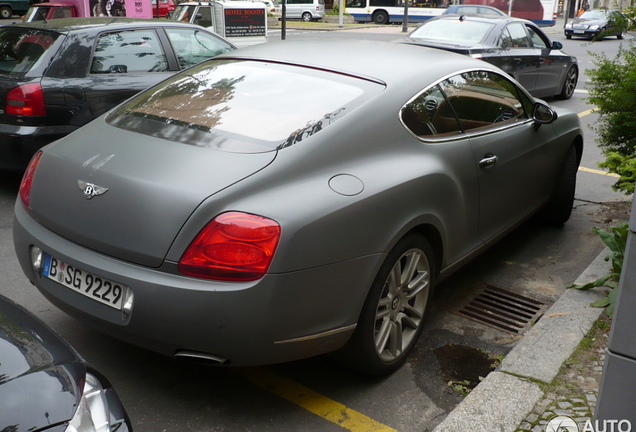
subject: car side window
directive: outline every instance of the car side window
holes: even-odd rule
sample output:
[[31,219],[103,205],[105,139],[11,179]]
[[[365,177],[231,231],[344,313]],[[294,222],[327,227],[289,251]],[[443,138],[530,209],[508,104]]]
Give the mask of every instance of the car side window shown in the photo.
[[504,28],[501,33],[499,45],[502,48],[506,49],[511,48],[513,47],[513,43],[512,38],[507,28]]
[[415,135],[419,137],[442,137],[461,133],[462,131],[456,117],[446,99],[440,87],[435,85],[422,93],[403,107],[400,114],[403,124]]
[[132,30],[101,34],[97,39],[93,56],[90,72],[94,74],[128,73],[135,72],[164,72],[168,70],[168,66],[165,54],[158,38],[154,30]]
[[495,126],[499,126],[525,120],[528,118],[524,104],[519,95],[518,89],[513,83],[501,76],[489,71],[472,71],[451,77],[440,84],[454,112],[457,116],[463,130],[467,132],[481,130]]
[[549,49],[550,46],[548,42],[531,26],[527,25],[526,27],[530,36],[532,43],[535,48],[542,49]]
[[510,35],[511,39],[512,48],[526,48],[532,46],[529,38],[525,30],[525,26],[521,23],[513,23],[507,26],[507,29]]
[[200,7],[198,13],[199,16],[200,14],[200,18],[197,18],[196,23],[197,24],[203,27],[211,27],[212,25],[212,14],[211,16],[212,7]]
[[222,40],[202,31],[194,29],[186,29],[168,28],[166,31],[176,54],[181,69],[192,66],[200,62],[228,51],[232,50],[231,46]]

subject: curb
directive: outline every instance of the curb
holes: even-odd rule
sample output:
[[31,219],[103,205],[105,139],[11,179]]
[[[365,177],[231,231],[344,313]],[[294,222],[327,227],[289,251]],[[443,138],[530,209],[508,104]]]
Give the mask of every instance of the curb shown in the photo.
[[[472,432],[514,432],[544,395],[538,383],[550,383],[557,375],[563,363],[568,359],[602,313],[604,309],[591,307],[590,303],[604,297],[604,293],[599,290],[581,291],[567,288],[563,295],[550,307],[536,324],[506,356],[497,370],[490,373],[432,432],[456,432],[462,430],[468,430]],[[604,259],[610,251],[605,248],[577,279],[575,284],[581,284],[594,280],[608,272],[609,265]]]

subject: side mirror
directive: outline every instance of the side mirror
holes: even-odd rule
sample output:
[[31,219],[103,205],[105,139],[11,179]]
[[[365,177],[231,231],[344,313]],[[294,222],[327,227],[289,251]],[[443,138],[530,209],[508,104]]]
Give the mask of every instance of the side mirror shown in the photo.
[[563,45],[562,43],[557,41],[553,41],[552,44],[551,48],[554,50],[559,50],[563,49]]
[[533,119],[537,125],[545,124],[549,124],[555,121],[558,117],[557,113],[551,107],[544,103],[540,102],[536,102],[534,106],[532,115]]

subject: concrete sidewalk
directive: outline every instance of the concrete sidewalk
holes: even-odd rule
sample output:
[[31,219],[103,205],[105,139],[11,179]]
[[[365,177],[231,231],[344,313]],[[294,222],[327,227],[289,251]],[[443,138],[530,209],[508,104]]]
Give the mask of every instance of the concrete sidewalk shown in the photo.
[[[562,365],[571,355],[602,313],[604,309],[591,307],[590,303],[604,297],[604,292],[600,289],[585,291],[568,289],[523,338],[506,356],[497,370],[491,373],[435,428],[433,432],[456,432],[460,431],[483,432],[514,432],[537,404],[546,398],[538,383],[551,383],[557,375]],[[606,248],[574,282],[580,284],[595,280],[609,272],[609,263],[603,259],[610,253]]]

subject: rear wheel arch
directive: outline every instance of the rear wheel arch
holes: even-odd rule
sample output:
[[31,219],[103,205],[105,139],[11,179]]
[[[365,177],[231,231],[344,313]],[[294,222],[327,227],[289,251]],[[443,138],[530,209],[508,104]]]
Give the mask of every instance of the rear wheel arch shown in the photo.
[[444,253],[443,241],[442,236],[437,227],[430,224],[422,224],[412,229],[402,237],[404,238],[414,233],[419,234],[426,238],[430,244],[433,252],[435,261],[437,265],[435,267],[435,275],[436,279],[440,272]]

